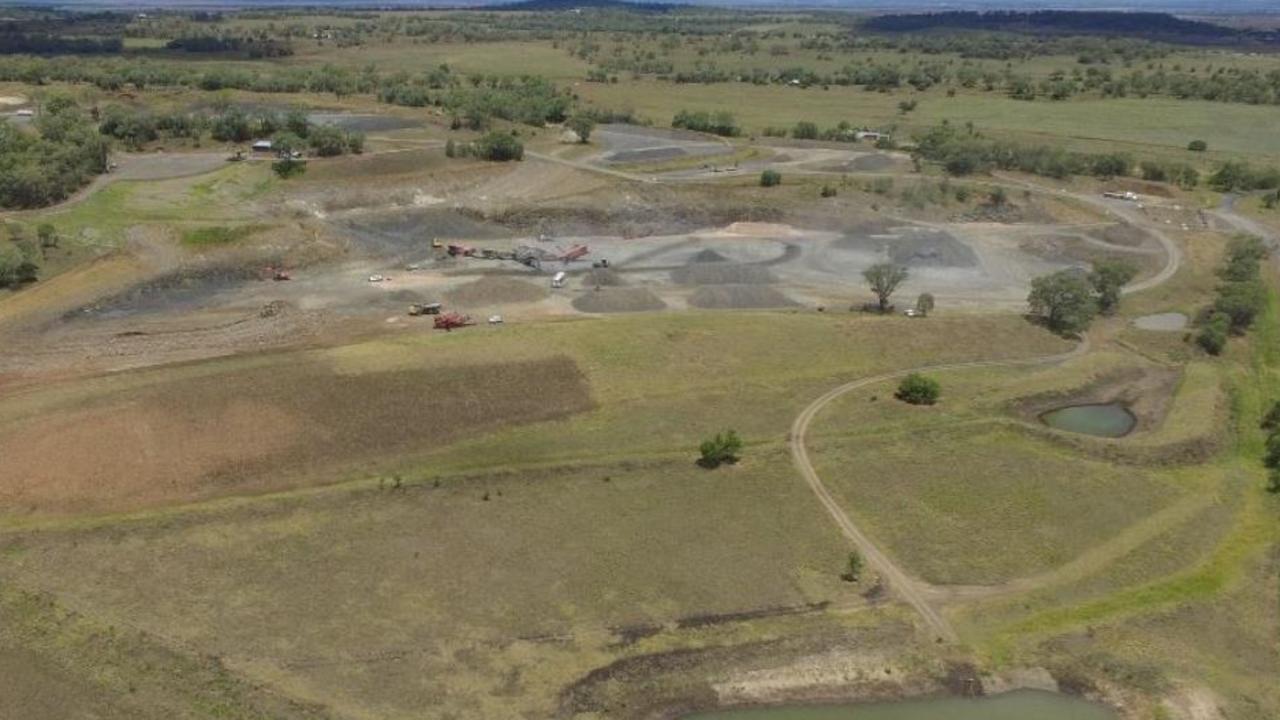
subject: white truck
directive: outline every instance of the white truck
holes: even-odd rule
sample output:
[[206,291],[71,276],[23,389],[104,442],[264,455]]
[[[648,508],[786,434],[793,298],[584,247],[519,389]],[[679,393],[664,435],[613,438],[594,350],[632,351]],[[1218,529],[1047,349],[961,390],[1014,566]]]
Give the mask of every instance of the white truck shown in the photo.
[[565,286],[566,274],[563,270],[554,275],[551,281],[551,288],[562,288]]

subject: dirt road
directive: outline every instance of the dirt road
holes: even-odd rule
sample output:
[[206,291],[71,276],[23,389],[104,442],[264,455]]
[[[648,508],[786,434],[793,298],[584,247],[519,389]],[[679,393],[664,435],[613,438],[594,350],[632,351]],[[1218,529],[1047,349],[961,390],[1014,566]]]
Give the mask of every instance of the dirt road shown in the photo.
[[1086,353],[1089,345],[1087,337],[1068,353],[1024,359],[981,361],[926,366],[895,371],[855,380],[832,389],[808,405],[793,422],[788,439],[794,465],[842,533],[849,539],[869,564],[888,584],[889,588],[915,609],[940,641],[957,642],[958,637],[951,625],[926,597],[927,584],[910,576],[886,554],[857,526],[834,498],[819,476],[810,459],[805,444],[805,436],[814,417],[832,401],[854,390],[917,372],[938,372],[983,367],[1006,367],[1060,363]]

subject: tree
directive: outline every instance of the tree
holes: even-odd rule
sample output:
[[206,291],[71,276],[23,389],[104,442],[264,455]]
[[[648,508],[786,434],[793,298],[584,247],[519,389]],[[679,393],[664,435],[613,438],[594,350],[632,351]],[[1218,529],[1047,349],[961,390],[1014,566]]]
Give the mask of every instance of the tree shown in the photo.
[[348,148],[346,136],[340,129],[332,126],[322,125],[311,129],[307,141],[316,155],[322,157],[331,157],[344,154]]
[[847,559],[845,572],[840,577],[847,582],[859,582],[864,565],[863,557],[855,550],[850,552]]
[[1203,152],[1207,150],[1207,142],[1203,140],[1193,140],[1188,145],[1188,150],[1195,152]]
[[770,169],[765,169],[761,174],[759,183],[763,187],[772,187],[781,184],[782,178],[781,174],[778,171]]
[[1002,207],[1008,203],[1008,195],[1006,190],[1002,187],[996,187],[989,193],[988,200],[988,204],[993,207]]
[[1251,235],[1241,234],[1235,236],[1230,240],[1226,249],[1224,264],[1218,273],[1222,278],[1229,281],[1246,281],[1256,279],[1259,274],[1259,263],[1268,256],[1268,251],[1261,238]]
[[1097,312],[1097,305],[1091,285],[1081,273],[1071,270],[1065,270],[1033,279],[1028,299],[1031,312],[1043,318],[1050,329],[1059,333],[1076,333],[1085,331]]
[[1123,286],[1132,280],[1138,275],[1138,267],[1127,260],[1103,260],[1094,263],[1092,270],[1089,274],[1088,279],[1095,292],[1099,311],[1104,314],[1111,314],[1119,305]]
[[916,304],[916,311],[921,315],[928,315],[935,307],[935,300],[933,294],[925,292],[919,295]]
[[743,446],[742,441],[734,430],[730,429],[722,433],[718,433],[712,438],[701,443],[699,464],[708,469],[717,467],[726,463],[731,464],[737,461]]
[[888,312],[889,308],[888,301],[899,285],[907,279],[908,275],[907,268],[891,263],[880,263],[866,269],[863,274],[872,291],[877,297],[880,313]]
[[452,158],[456,157],[457,153],[455,141],[453,139],[449,139],[446,143],[445,148],[445,153],[446,157]]
[[1226,316],[1229,320],[1231,331],[1238,334],[1247,330],[1266,304],[1266,285],[1259,279],[1242,282],[1229,282],[1220,287],[1213,307],[1215,312]]
[[594,119],[589,115],[584,113],[577,113],[569,118],[566,124],[578,137],[580,143],[587,143],[596,123]]
[[1219,355],[1227,343],[1230,326],[1230,321],[1228,317],[1220,313],[1211,314],[1196,337],[1197,344],[1208,353],[1212,355]]
[[292,159],[294,154],[301,151],[306,145],[306,141],[301,137],[291,131],[283,131],[275,134],[272,139],[272,148],[279,157]]
[[935,379],[916,373],[911,373],[902,380],[894,396],[904,402],[915,405],[934,405],[940,396],[940,384]]

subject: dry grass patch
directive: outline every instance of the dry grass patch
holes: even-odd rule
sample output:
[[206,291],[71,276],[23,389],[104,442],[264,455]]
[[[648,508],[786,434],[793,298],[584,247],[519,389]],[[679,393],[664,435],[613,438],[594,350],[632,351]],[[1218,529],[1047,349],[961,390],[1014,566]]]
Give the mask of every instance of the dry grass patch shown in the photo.
[[563,417],[591,406],[587,383],[571,359],[563,358],[339,375],[324,363],[301,361],[169,381],[160,370],[153,385],[127,393],[111,393],[84,405],[74,404],[0,427],[0,455],[6,459],[0,478],[0,497],[6,507],[23,512],[50,513],[113,510],[291,486],[301,476],[332,480],[339,469],[435,447],[455,439],[500,426]]

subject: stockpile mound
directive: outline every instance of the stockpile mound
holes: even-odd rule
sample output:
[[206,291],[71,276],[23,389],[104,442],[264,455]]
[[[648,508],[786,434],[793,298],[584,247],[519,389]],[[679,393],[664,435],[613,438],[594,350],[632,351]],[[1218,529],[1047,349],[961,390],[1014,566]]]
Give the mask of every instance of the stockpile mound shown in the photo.
[[673,282],[684,285],[756,285],[773,283],[777,278],[765,267],[726,262],[695,262],[672,271],[671,276]]
[[536,302],[546,298],[548,294],[546,289],[526,281],[511,278],[497,277],[484,277],[450,290],[446,295],[447,300],[452,303],[465,306],[476,306]]
[[701,286],[690,296],[689,304],[695,307],[706,309],[754,309],[788,307],[796,305],[795,301],[776,289],[765,285],[749,285],[723,284]]
[[721,262],[727,262],[728,258],[716,251],[708,248],[700,251],[690,258],[689,263],[693,264],[698,263]]
[[584,275],[582,282],[583,287],[587,288],[604,287],[620,287],[626,284],[621,275],[609,268],[592,268],[589,272]]
[[649,289],[638,287],[609,287],[583,293],[573,300],[572,304],[574,308],[582,312],[593,313],[614,313],[650,311],[664,309],[667,305]]

